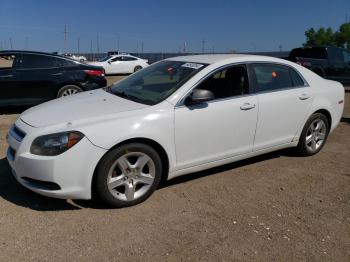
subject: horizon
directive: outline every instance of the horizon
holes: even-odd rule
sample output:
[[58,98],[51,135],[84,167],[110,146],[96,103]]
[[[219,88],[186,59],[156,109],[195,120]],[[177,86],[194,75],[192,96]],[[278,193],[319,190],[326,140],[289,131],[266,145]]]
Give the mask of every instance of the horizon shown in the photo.
[[152,0],[147,2],[135,1],[131,4],[126,1],[100,1],[98,6],[93,0],[81,2],[60,1],[59,3],[52,1],[41,2],[33,0],[26,1],[14,0],[2,0],[2,7],[0,11],[0,50],[10,49],[52,52],[85,53],[104,53],[115,50],[131,53],[199,53],[257,52],[265,52],[288,51],[293,48],[301,46],[305,39],[304,32],[310,28],[331,27],[335,32],[342,23],[350,20],[350,1],[341,0],[329,1],[298,1],[281,3],[280,1],[272,0],[256,3],[252,1],[222,1],[218,2],[208,1],[195,1],[187,2],[180,0],[175,3],[170,3]]

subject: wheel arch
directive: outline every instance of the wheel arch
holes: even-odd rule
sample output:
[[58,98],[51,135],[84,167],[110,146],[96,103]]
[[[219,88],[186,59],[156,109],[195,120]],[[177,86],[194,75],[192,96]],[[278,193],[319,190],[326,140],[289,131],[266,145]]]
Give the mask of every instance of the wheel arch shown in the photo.
[[326,109],[320,109],[316,111],[311,114],[311,115],[316,113],[320,113],[326,116],[326,117],[328,121],[329,127],[331,130],[332,124],[332,117],[330,112]]
[[167,180],[169,171],[169,157],[164,148],[164,147],[154,140],[152,139],[142,137],[139,137],[135,138],[131,138],[118,143],[112,147],[107,151],[105,153],[100,159],[94,170],[93,176],[91,182],[91,191],[92,197],[96,196],[96,185],[97,171],[101,161],[105,156],[108,153],[112,150],[118,147],[126,144],[135,143],[139,143],[147,145],[151,147],[156,150],[159,155],[161,159],[162,165],[162,170],[161,183],[163,183]]

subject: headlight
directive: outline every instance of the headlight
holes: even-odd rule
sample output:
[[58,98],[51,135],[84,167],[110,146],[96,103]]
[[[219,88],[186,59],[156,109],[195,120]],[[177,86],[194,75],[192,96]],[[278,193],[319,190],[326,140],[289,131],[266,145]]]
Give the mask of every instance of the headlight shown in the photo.
[[72,147],[80,141],[84,136],[82,133],[75,131],[65,132],[47,135],[41,136],[35,139],[32,144],[30,150],[31,153],[37,155],[49,156],[53,156],[58,155],[66,151]]

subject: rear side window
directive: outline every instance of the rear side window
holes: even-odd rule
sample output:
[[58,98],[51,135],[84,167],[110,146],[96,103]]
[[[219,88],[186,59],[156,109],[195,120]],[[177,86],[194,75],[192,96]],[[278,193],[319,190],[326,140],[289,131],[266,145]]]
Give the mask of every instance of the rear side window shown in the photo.
[[8,54],[6,55],[0,55],[0,70],[3,69],[12,69],[14,67],[16,59],[16,56],[12,54]]
[[304,81],[301,77],[294,69],[290,68],[290,72],[293,82],[293,86],[296,87],[300,87],[305,86],[305,82]]
[[77,64],[76,62],[72,61],[62,58],[55,58],[55,63],[56,67],[65,67],[76,66]]
[[44,55],[28,54],[24,54],[22,55],[21,64],[21,68],[24,69],[36,69],[51,68],[56,67],[56,58]]
[[136,58],[127,56],[123,56],[122,59],[124,61],[133,61],[138,60]]
[[270,91],[274,90],[290,88],[294,86],[292,78],[290,72],[289,68],[286,66],[271,64],[254,64],[253,68],[256,78],[258,89],[259,92]]

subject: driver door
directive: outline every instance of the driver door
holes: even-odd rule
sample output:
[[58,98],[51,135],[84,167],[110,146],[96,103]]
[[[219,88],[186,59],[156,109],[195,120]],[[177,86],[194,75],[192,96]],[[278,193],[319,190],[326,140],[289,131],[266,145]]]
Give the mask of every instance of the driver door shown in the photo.
[[245,65],[235,65],[216,72],[199,84],[196,88],[209,90],[213,92],[215,99],[204,103],[191,106],[182,105],[175,107],[175,140],[178,169],[182,169],[215,161],[252,152],[256,125],[257,121],[258,108],[256,96],[250,94],[248,74]]

